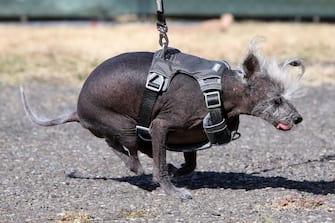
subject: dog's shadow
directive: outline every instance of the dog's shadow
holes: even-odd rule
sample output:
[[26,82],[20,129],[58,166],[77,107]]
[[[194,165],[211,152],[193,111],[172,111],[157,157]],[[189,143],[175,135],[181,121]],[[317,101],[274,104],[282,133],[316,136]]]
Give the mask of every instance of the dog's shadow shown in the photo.
[[[302,181],[292,180],[278,176],[272,177],[260,176],[256,174],[240,173],[230,173],[206,171],[203,172],[197,171],[190,175],[171,180],[177,187],[185,187],[191,190],[195,190],[203,188],[209,188],[213,189],[217,188],[232,189],[238,189],[251,190],[267,188],[281,188],[292,189],[309,193],[322,195],[331,194],[335,194],[335,181]],[[111,180],[121,182],[126,182],[148,191],[154,191],[159,185],[152,182],[152,175],[148,174],[139,176],[130,176],[114,178],[102,177],[87,177],[78,175],[75,171],[66,175],[69,177],[75,179]],[[260,172],[266,172],[269,170],[264,170]]]

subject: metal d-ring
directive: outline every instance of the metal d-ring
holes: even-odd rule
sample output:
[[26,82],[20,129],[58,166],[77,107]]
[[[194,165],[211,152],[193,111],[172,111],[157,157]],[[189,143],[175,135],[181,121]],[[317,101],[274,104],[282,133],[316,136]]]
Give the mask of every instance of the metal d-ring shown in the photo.
[[166,58],[166,54],[168,47],[169,41],[166,33],[164,32],[160,32],[159,37],[159,43],[162,48],[162,53],[161,57],[164,59]]
[[241,137],[241,133],[236,131],[233,133],[232,140],[236,140],[240,138]]
[[168,37],[166,33],[167,32],[160,32],[159,37],[159,42],[160,46],[164,48],[164,47],[168,47],[169,42]]

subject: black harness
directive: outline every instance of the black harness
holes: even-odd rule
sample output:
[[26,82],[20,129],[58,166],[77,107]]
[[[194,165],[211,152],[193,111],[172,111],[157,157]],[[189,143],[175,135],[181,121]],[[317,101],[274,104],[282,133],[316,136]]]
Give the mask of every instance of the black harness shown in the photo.
[[138,124],[136,127],[138,138],[140,142],[151,143],[151,136],[149,131],[149,127],[152,120],[152,111],[158,96],[167,90],[173,77],[178,74],[184,74],[196,79],[203,93],[205,102],[209,112],[203,119],[203,128],[207,135],[209,142],[202,143],[195,145],[179,146],[174,148],[166,144],[167,149],[182,152],[186,152],[206,149],[214,145],[220,145],[228,143],[233,139],[237,139],[240,135],[237,131],[239,121],[238,117],[234,119],[233,128],[228,128],[227,121],[227,117],[221,97],[222,90],[222,78],[225,72],[231,69],[229,65],[226,61],[216,61],[203,59],[195,56],[182,53],[177,49],[167,47],[169,42],[167,34],[168,29],[164,14],[163,0],[156,0],[157,10],[157,29],[159,32],[159,43],[163,49],[157,51],[154,55],[150,69],[147,77],[144,95],[141,106]]
[[140,114],[138,124],[136,127],[139,140],[149,142],[151,141],[149,127],[152,120],[152,111],[157,98],[161,94],[167,90],[174,76],[180,74],[184,74],[196,79],[203,93],[205,102],[209,112],[205,117],[203,121],[203,126],[209,140],[207,144],[191,145],[187,147],[171,149],[177,151],[194,151],[208,148],[213,145],[219,145],[229,143],[232,139],[231,131],[227,125],[227,115],[225,111],[221,97],[222,87],[222,83],[221,79],[226,71],[230,70],[229,64],[224,61],[216,61],[203,59],[195,56],[182,53],[178,50],[173,48],[160,49],[155,53],[152,62],[147,78],[145,90],[140,110]]

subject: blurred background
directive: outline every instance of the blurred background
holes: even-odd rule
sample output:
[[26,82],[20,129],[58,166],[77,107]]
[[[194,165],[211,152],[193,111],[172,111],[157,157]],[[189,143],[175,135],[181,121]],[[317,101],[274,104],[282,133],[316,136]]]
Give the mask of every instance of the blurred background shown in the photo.
[[[303,20],[310,21],[327,21],[335,19],[335,2],[332,0],[274,0],[271,1],[263,0],[186,0],[182,1],[174,0],[165,0],[165,6],[166,10],[165,15],[174,17],[194,19],[218,17],[225,13],[232,13],[236,18],[269,19],[294,20],[299,21]],[[66,0],[1,0],[0,15],[2,19],[16,20],[19,19],[22,21],[48,19],[46,20],[73,19],[85,19],[112,20],[120,16],[134,16],[134,18],[148,17],[153,16],[156,10],[155,0],[74,0],[70,1]]]
[[[154,51],[159,49],[155,20],[156,6],[154,0],[57,0],[0,0],[0,82],[14,84],[32,82],[80,86],[92,69],[104,60],[123,52],[130,51]],[[267,40],[260,46],[268,56],[280,59],[296,56],[302,57],[306,62],[308,66],[307,72],[304,78],[305,83],[315,85],[334,82],[335,64],[335,0],[329,0],[221,0],[166,0],[164,5],[169,31],[170,45],[188,53],[211,59],[225,59],[232,63],[238,63],[242,61],[246,51],[248,43],[254,36],[263,36]]]

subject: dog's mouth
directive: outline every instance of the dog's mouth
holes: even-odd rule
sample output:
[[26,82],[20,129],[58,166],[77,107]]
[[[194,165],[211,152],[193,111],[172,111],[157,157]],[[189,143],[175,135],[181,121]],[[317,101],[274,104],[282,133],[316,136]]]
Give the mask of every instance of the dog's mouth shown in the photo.
[[292,126],[282,123],[278,123],[276,126],[277,129],[284,131],[288,131],[292,129]]

